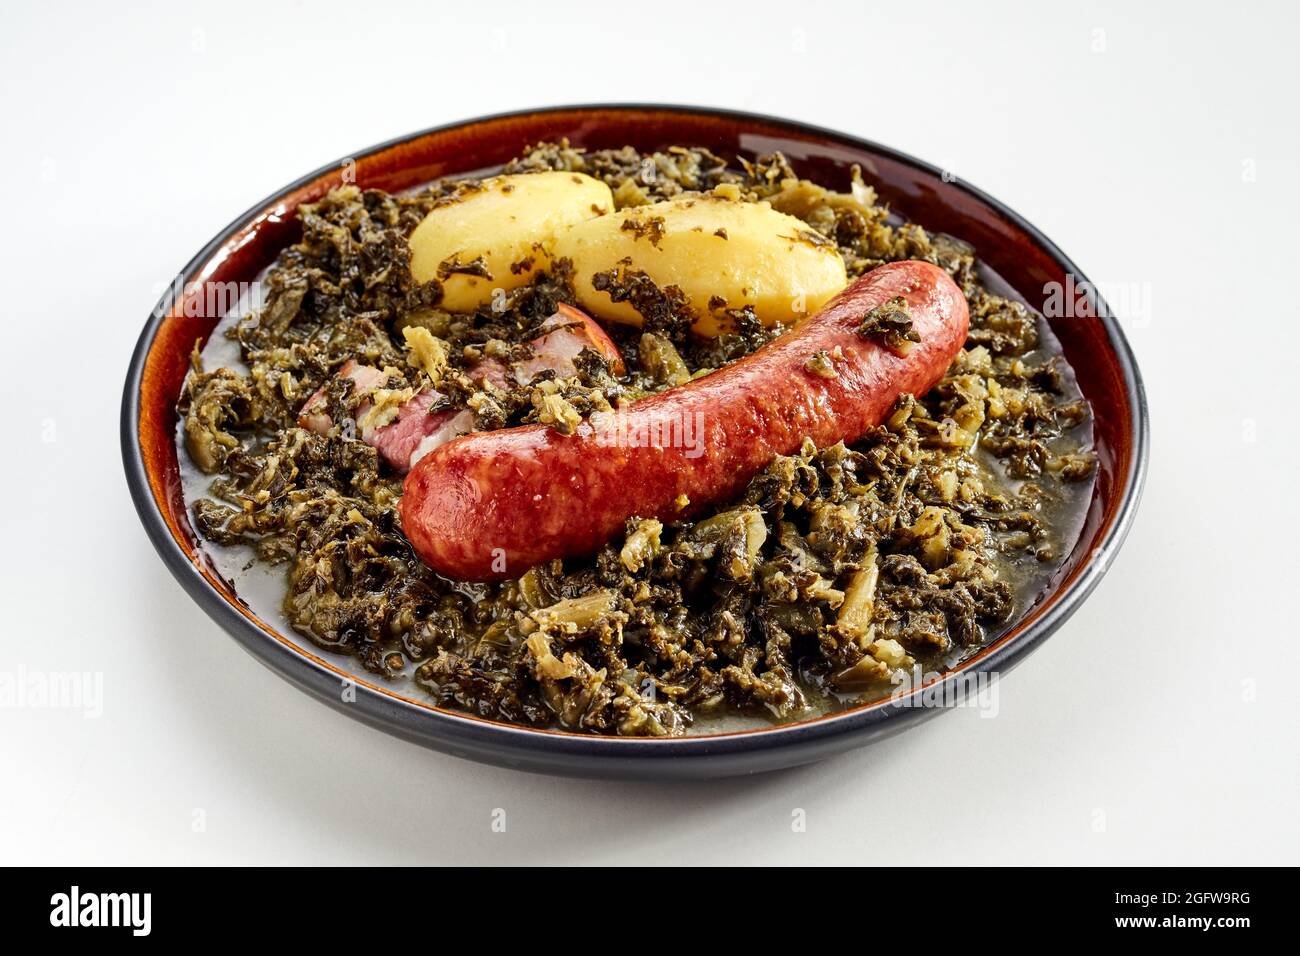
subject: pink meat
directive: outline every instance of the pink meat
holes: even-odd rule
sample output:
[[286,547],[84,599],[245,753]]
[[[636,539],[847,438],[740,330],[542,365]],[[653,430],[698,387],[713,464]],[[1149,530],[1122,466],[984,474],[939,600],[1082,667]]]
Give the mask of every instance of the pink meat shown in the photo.
[[473,414],[465,409],[453,409],[430,414],[429,409],[442,400],[443,396],[436,391],[429,390],[420,393],[399,408],[396,418],[388,424],[374,430],[362,438],[373,446],[395,470],[404,474],[418,459],[414,454],[424,445],[421,454],[426,453],[444,442],[473,430]]
[[[400,473],[406,473],[413,463],[412,456],[429,437],[436,437],[441,441],[427,444],[422,453],[426,453],[441,443],[472,431],[473,415],[465,410],[450,410],[429,414],[429,410],[445,397],[439,392],[428,390],[418,394],[400,407],[394,420],[380,427],[364,430],[360,437],[377,450],[389,466]],[[326,398],[324,386],[309,398],[300,411],[299,425],[319,434],[327,433],[334,423],[324,409]],[[367,394],[384,380],[382,370],[350,360],[341,367],[339,374],[352,380],[354,384],[354,394]],[[362,421],[372,404],[365,399],[356,409],[355,418]]]
[[516,364],[513,377],[521,384],[528,384],[536,375],[545,370],[554,370],[560,378],[570,377],[578,372],[574,361],[584,348],[592,349],[602,356],[616,374],[622,374],[626,369],[616,346],[601,327],[583,312],[571,306],[561,304],[553,315],[544,320],[540,328],[544,333],[530,342],[533,354],[530,359]]
[[[299,426],[319,434],[325,434],[334,424],[325,410],[326,400],[326,389],[322,386],[309,398],[300,411],[299,418]],[[378,369],[349,360],[340,369],[338,374],[349,379],[354,383],[353,394],[367,394],[380,383],[384,374]]]
[[[544,370],[553,370],[562,378],[576,374],[575,358],[586,347],[600,353],[616,373],[622,373],[624,366],[616,346],[596,322],[574,307],[563,305],[540,325],[543,333],[531,341],[532,357],[509,368],[497,359],[483,359],[470,372],[471,377],[504,389],[510,378],[522,385]],[[447,441],[473,431],[473,414],[465,409],[428,413],[445,396],[429,389],[418,394],[399,408],[396,418],[384,426],[364,431],[360,437],[378,451],[388,465],[399,473],[406,473],[419,459]],[[322,435],[334,425],[325,409],[326,393],[323,386],[307,400],[300,412],[299,425]],[[341,367],[339,374],[354,381],[353,395],[366,395],[384,380],[382,370],[350,360]],[[371,406],[367,399],[356,408],[355,417],[360,422]]]

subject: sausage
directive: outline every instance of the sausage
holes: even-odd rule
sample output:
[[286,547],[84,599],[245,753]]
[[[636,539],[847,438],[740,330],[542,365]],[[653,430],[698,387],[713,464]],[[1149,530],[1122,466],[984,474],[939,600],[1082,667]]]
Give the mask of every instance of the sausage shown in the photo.
[[[540,424],[475,434],[450,441],[423,458],[406,478],[400,512],[404,533],[419,556],[437,572],[455,579],[490,580],[517,576],[544,560],[593,553],[623,530],[628,517],[687,518],[709,505],[732,499],[778,455],[793,453],[809,437],[818,447],[855,440],[885,419],[902,393],[923,394],[941,378],[965,342],[970,318],[964,296],[945,272],[929,263],[909,261],[886,264],[859,278],[806,322],[746,357],[712,374],[631,404],[613,414],[594,415],[568,437]],[[918,341],[904,355],[858,333],[865,316],[898,295],[906,300]],[[832,355],[833,377],[808,362],[818,351]]]

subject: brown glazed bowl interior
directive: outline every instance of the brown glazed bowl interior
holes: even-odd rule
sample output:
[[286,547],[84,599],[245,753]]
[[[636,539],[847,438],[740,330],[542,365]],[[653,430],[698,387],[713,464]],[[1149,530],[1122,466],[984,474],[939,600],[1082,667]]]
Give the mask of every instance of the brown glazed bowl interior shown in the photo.
[[[175,440],[176,406],[195,341],[206,341],[220,317],[191,302],[195,283],[252,282],[300,232],[294,211],[347,181],[365,188],[399,191],[442,176],[499,166],[533,143],[563,138],[588,149],[631,145],[643,151],[679,144],[702,145],[729,159],[781,150],[802,176],[842,190],[855,163],[895,213],[972,243],[978,256],[1032,303],[1041,303],[1048,283],[1081,290],[1071,317],[1050,322],[1093,410],[1099,472],[1081,536],[1045,594],[1008,632],[953,671],[932,680],[950,682],[978,673],[1001,674],[1062,624],[1098,582],[1132,521],[1145,469],[1148,419],[1140,377],[1124,335],[1086,279],[1047,238],[996,200],[926,164],[879,145],[835,132],[774,118],[699,108],[633,105],[560,107],[488,117],[421,132],[360,152],[294,182],[237,219],[194,258],[148,320],[133,356],[123,398],[122,445],[128,481],[144,526],[166,564],[207,613],[262,662],[332,706],[401,737],[457,755],[528,770],[596,776],[703,777],[759,771],[805,763],[884,736],[935,712],[917,704],[923,691],[945,690],[924,685],[909,694],[807,721],[765,729],[664,740],[599,737],[517,727],[441,709],[386,685],[355,679],[327,656],[308,653],[253,613],[205,559],[183,503]],[[355,698],[346,702],[340,688],[355,682]]]

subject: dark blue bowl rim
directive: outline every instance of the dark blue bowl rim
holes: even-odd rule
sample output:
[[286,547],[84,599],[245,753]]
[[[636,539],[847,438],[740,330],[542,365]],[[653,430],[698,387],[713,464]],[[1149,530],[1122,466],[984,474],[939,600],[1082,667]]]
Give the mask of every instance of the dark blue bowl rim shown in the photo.
[[[173,537],[153,498],[138,437],[144,367],[149,348],[171,305],[175,283],[153,310],[134,348],[126,378],[121,413],[121,445],[128,486],[145,530],[167,567],[201,608],[255,657],[295,685],[338,710],[402,738],[460,756],[531,771],[600,776],[701,776],[766,770],[803,763],[889,735],[936,712],[912,700],[920,691],[803,722],[720,734],[664,739],[593,736],[515,726],[416,703],[357,682],[353,701],[344,702],[340,674],[268,636],[215,591]],[[1149,415],[1143,382],[1127,338],[1096,289],[1051,239],[1004,204],[963,180],[952,183],[1023,231],[1081,284],[1104,326],[1124,381],[1133,424],[1131,467],[1124,477],[1116,516],[1087,563],[1045,612],[1021,633],[996,643],[925,688],[933,695],[947,691],[974,673],[1002,675],[1064,624],[1101,581],[1131,527],[1145,479],[1149,455]],[[182,288],[227,240],[267,207],[351,159],[358,159],[424,136],[478,123],[553,112],[610,111],[668,111],[774,125],[876,153],[935,176],[943,176],[942,169],[876,142],[826,128],[765,114],[696,106],[642,103],[555,105],[498,113],[429,128],[380,143],[323,166],[271,194],[236,218],[187,263],[179,277]]]

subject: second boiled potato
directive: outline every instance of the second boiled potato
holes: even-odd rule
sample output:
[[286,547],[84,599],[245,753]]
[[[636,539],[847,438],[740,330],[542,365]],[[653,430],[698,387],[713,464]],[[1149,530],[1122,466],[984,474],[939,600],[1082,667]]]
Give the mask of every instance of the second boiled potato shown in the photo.
[[483,181],[481,186],[431,210],[409,237],[412,276],[418,283],[438,279],[444,290],[440,305],[450,312],[470,312],[491,302],[494,289],[508,290],[528,283],[537,271],[547,265],[549,243],[558,231],[581,221],[610,212],[614,205],[611,191],[603,182],[582,174],[556,171],[494,177]]
[[615,270],[619,278],[629,269],[647,275],[659,289],[677,285],[698,317],[693,329],[700,335],[715,336],[728,325],[722,310],[750,306],[764,325],[787,324],[813,313],[846,286],[845,265],[834,244],[812,231],[805,222],[773,210],[770,205],[697,195],[628,209],[574,225],[556,236],[552,249],[555,257],[573,261],[575,290],[582,306],[602,319],[640,325],[644,318],[629,301],[616,301],[609,280],[595,276]]

